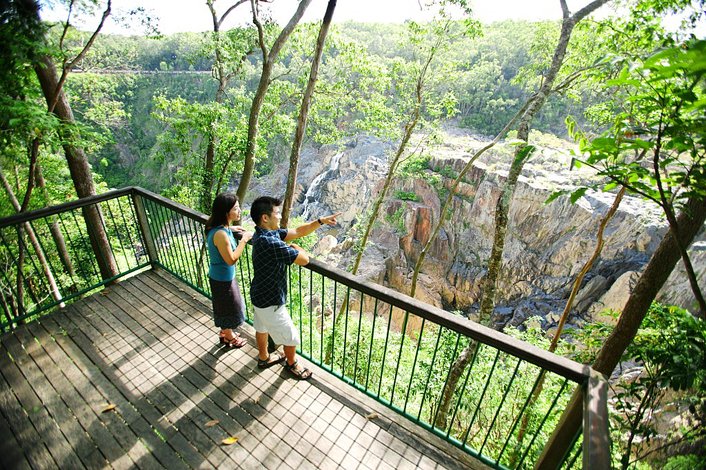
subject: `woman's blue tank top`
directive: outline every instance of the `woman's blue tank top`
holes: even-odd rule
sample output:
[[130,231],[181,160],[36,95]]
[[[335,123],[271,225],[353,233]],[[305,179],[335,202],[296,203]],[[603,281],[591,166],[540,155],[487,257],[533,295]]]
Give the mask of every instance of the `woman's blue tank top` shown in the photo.
[[221,226],[212,228],[207,235],[207,244],[210,261],[209,272],[209,278],[219,281],[232,281],[235,275],[235,269],[234,265],[228,265],[224,260],[213,241],[213,237],[218,230],[224,230],[230,242],[232,250],[235,250],[237,246],[235,239],[231,231]]

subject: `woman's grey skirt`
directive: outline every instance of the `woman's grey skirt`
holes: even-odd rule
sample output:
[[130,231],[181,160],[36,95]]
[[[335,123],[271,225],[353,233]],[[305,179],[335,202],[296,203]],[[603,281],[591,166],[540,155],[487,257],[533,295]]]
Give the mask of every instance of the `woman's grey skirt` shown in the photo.
[[232,281],[219,281],[209,278],[210,288],[211,286],[213,313],[215,326],[224,329],[229,329],[236,328],[244,322],[244,315],[245,307],[236,278],[234,277]]

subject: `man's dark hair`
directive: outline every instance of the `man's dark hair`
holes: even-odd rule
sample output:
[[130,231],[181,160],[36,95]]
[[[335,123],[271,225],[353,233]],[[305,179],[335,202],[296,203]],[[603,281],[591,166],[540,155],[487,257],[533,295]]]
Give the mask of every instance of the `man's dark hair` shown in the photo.
[[267,196],[263,196],[256,199],[251,205],[250,214],[252,218],[256,225],[259,225],[263,215],[271,215],[274,208],[282,205],[281,199],[271,197]]

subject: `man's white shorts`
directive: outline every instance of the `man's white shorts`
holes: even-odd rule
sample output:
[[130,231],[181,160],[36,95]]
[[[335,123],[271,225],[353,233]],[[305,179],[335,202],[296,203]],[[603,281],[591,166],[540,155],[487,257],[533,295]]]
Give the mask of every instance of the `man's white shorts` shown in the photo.
[[287,346],[299,346],[301,343],[299,333],[295,327],[287,310],[284,305],[261,308],[254,306],[254,312],[253,325],[256,331],[260,333],[269,333],[275,343]]

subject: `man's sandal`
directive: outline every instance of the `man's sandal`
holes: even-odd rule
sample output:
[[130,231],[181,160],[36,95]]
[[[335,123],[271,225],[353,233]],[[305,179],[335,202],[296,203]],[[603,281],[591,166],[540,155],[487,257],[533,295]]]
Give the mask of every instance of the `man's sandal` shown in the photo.
[[266,369],[285,360],[285,356],[277,350],[268,355],[267,359],[260,359],[258,355],[257,367],[260,369]]
[[284,368],[293,375],[295,379],[302,380],[306,380],[311,379],[312,373],[309,369],[305,368],[300,368],[298,365],[298,361],[295,361],[292,365],[285,364]]

